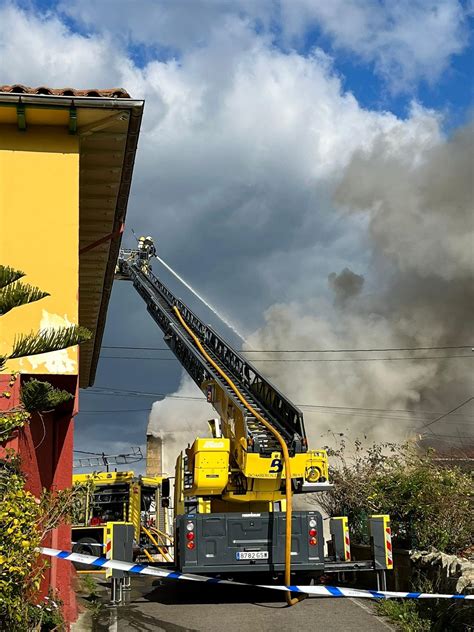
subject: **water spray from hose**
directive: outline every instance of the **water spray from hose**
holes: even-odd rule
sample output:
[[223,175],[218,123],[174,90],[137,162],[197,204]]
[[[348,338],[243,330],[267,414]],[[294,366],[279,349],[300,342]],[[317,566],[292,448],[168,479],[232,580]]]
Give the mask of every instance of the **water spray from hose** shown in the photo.
[[209,309],[230,329],[245,343],[245,338],[238,330],[234,324],[233,324],[214,307],[187,282],[174,270],[162,259],[157,255],[155,255],[156,259],[169,271],[190,291]]

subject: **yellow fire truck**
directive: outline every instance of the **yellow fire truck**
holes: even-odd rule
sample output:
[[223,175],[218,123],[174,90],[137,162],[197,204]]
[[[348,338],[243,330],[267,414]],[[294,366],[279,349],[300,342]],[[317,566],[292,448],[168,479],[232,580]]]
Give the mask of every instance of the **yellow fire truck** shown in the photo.
[[72,530],[73,552],[99,556],[105,554],[107,526],[110,522],[128,522],[133,524],[134,530],[135,553],[145,555],[149,561],[172,561],[172,539],[166,534],[169,530],[167,511],[162,506],[161,498],[169,496],[169,480],[162,477],[137,476],[132,470],[122,472],[105,472],[73,475],[73,484],[81,487],[75,509]]
[[[150,263],[156,253],[152,238],[139,240],[139,250],[121,250],[115,277],[132,283],[146,304],[147,310],[164,333],[164,341],[216,411],[219,417],[211,427],[211,437],[197,439],[178,457],[175,480],[174,527],[175,549],[174,566],[179,572],[211,574],[260,573],[273,576],[284,576],[284,584],[288,586],[330,572],[392,568],[389,516],[371,516],[374,557],[365,567],[362,562],[351,563],[348,524],[344,516],[330,518],[330,528],[334,554],[326,555],[322,514],[317,511],[293,511],[292,495],[329,490],[327,453],[323,450],[310,450],[302,412],[252,364],[213,329],[202,321],[153,274]],[[288,605],[296,601],[287,592]],[[292,582],[291,573],[302,581]]]

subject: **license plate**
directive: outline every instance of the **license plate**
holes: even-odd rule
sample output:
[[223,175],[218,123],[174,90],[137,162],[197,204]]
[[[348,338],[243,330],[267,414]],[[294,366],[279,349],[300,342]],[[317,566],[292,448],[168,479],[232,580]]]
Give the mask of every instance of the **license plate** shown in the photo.
[[248,560],[269,559],[269,551],[241,551],[236,553],[236,560]]

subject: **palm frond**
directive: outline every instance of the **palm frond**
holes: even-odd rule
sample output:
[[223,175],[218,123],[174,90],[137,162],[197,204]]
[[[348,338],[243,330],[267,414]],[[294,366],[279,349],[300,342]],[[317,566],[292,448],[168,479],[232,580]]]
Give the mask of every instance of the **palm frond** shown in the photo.
[[16,307],[34,302],[50,295],[49,293],[43,291],[36,287],[19,282],[14,282],[1,289],[0,287],[0,315],[4,315],[12,309]]
[[4,356],[0,356],[0,371],[3,371],[4,367],[5,369],[6,362],[8,358]]
[[17,270],[9,266],[0,265],[0,289],[12,283],[25,276],[24,272]]
[[90,339],[92,335],[89,330],[80,326],[74,325],[69,327],[63,327],[55,329],[47,329],[43,330],[38,333],[23,334],[15,337],[12,352],[9,357],[13,359],[55,351],[80,344]]

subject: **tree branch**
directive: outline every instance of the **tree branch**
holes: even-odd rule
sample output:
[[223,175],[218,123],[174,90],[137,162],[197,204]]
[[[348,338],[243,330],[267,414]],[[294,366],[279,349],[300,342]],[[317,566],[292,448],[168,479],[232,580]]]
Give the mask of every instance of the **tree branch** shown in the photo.
[[8,285],[12,283],[25,276],[25,273],[23,272],[7,266],[0,265],[0,288],[3,288]]
[[69,327],[63,327],[56,329],[46,329],[41,331],[37,334],[33,333],[20,335],[15,338],[12,352],[9,357],[11,359],[46,353],[59,350],[79,344],[90,339],[92,335],[90,331],[80,326],[74,325]]
[[15,282],[3,288],[0,288],[0,315],[4,315],[12,309],[16,307],[38,301],[50,295],[49,293],[43,291],[36,287],[19,282]]

